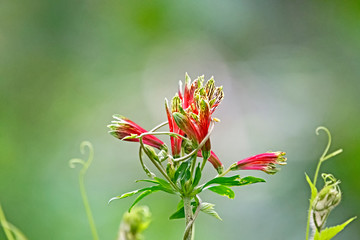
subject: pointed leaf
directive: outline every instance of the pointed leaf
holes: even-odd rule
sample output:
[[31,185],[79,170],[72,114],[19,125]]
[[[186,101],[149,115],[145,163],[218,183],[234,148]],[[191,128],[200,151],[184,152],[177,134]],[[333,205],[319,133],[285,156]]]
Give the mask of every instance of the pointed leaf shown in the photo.
[[159,182],[155,180],[147,179],[140,179],[142,180],[138,180],[134,181],[137,183],[138,182],[147,182],[157,184],[159,184]]
[[181,164],[175,172],[174,177],[174,181],[176,182],[180,176],[184,173],[186,168],[187,168],[188,164],[187,162],[185,162],[181,163]]
[[255,183],[262,182],[267,182],[263,179],[250,176],[249,176],[242,178],[241,179],[239,175],[234,175],[236,176],[228,177],[218,177],[211,180],[205,184],[202,188],[204,188],[212,184],[218,184],[226,186],[242,186]]
[[343,223],[343,224],[328,228],[325,229],[320,232],[320,234],[316,234],[314,238],[314,240],[329,240],[331,239],[341,231],[351,222],[355,219],[357,218],[355,217],[354,217]]
[[182,207],[179,209],[168,218],[171,220],[184,218],[185,216],[184,207]]
[[192,187],[196,187],[198,184],[201,178],[201,172],[200,163],[199,163],[195,171],[194,180],[192,185],[194,186]]
[[[164,187],[157,185],[155,186],[153,186],[140,189],[125,193],[119,196],[114,197],[109,200],[108,203],[109,204],[114,200],[126,198],[137,194],[146,191],[158,191],[160,190],[165,192],[169,192],[167,188],[166,190]],[[172,191],[171,193],[173,193]]]
[[159,189],[154,189],[152,190],[148,190],[142,193],[138,196],[130,207],[128,211],[129,213],[131,210],[140,200],[154,192],[159,191]]
[[164,188],[161,190],[169,193],[174,193],[173,189],[168,181],[165,180],[157,177],[154,177],[155,180]]
[[210,215],[222,221],[222,220],[218,214],[214,209],[214,207],[215,205],[210,203],[204,202],[201,205],[201,206],[200,210],[205,213]]
[[267,182],[264,179],[251,176],[246,176],[248,177],[245,177],[241,179],[240,178],[239,184],[233,186],[242,186],[256,183],[263,182]]
[[312,203],[315,198],[317,194],[317,190],[316,187],[310,179],[308,175],[305,172],[306,179],[310,187],[311,191],[311,196],[310,203]]
[[235,195],[234,191],[228,187],[227,187],[223,185],[218,185],[220,186],[212,186],[205,189],[207,189],[216,193],[220,195],[228,197],[230,199],[234,199]]
[[232,185],[237,183],[240,178],[240,175],[234,175],[236,176],[228,177],[218,177],[211,180],[204,184],[203,188],[204,188],[212,184],[218,184],[232,186]]

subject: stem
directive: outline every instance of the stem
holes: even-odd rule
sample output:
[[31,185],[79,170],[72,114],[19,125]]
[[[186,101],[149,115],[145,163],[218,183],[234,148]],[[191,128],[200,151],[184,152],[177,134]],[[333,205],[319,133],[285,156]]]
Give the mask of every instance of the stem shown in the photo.
[[185,231],[184,234],[183,240],[192,240],[193,228],[193,215],[191,203],[191,197],[187,196],[185,196],[183,197],[185,216],[186,226],[187,226]]
[[11,228],[8,225],[8,223],[5,217],[5,215],[2,209],[1,204],[0,206],[0,224],[3,226],[4,232],[8,240],[14,240],[14,239],[13,235],[9,229]]
[[185,229],[184,235],[184,239],[187,234],[190,234],[188,233],[191,229],[192,231],[192,240],[194,237],[194,231],[195,233],[194,224],[195,220],[197,217],[201,209],[201,206],[202,202],[199,196],[197,195],[195,195],[198,205],[198,206],[194,214],[192,219],[187,225]]
[[142,149],[143,149],[145,153],[148,157],[150,160],[154,165],[167,180],[171,185],[173,188],[179,192],[180,192],[179,188],[175,185],[167,174],[165,170],[164,170],[162,165],[158,163],[150,156],[149,155],[145,149],[145,148],[142,137],[144,136],[140,135],[139,141]]
[[174,159],[175,162],[178,162],[183,161],[187,159],[198,152],[206,142],[209,138],[213,129],[215,124],[214,125],[214,121],[210,122],[212,123],[208,132],[208,133],[198,146],[197,148],[187,155],[184,156],[180,158]]
[[164,126],[168,124],[168,122],[166,121],[156,126],[152,129],[148,132],[153,132]]
[[75,168],[75,164],[77,163],[82,165],[82,168],[79,173],[79,185],[80,191],[87,216],[92,234],[94,240],[99,240],[98,234],[96,228],[93,216],[90,207],[85,188],[84,179],[85,174],[87,170],[91,164],[92,161],[94,156],[94,152],[93,147],[91,143],[87,141],[83,141],[80,146],[80,152],[85,155],[85,148],[86,146],[89,150],[89,155],[87,161],[85,161],[81,159],[72,159],[68,162],[71,168]]
[[223,177],[224,176],[231,171],[231,165],[229,168],[222,173],[217,176],[218,177]]
[[150,135],[171,135],[179,137],[185,139],[189,139],[179,134],[171,132],[144,132],[146,133],[142,133],[139,137],[140,138],[141,136]]
[[98,240],[99,239],[96,228],[92,213],[90,207],[85,188],[84,181],[84,177],[86,170],[86,168],[83,168],[80,173],[79,176],[79,185],[82,198],[86,213],[88,217],[89,223],[93,237],[94,240]]

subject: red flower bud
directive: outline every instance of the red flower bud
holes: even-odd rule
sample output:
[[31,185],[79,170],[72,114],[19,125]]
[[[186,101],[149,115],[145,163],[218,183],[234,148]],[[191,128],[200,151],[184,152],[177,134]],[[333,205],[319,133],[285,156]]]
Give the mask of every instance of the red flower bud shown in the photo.
[[[112,121],[112,124],[108,125],[110,129],[109,133],[117,138],[121,140],[135,142],[139,142],[139,138],[133,138],[130,136],[138,136],[142,134],[142,133],[146,133],[147,131],[135,123],[128,119],[120,115],[114,115],[115,121]],[[163,142],[156,137],[152,135],[145,135],[143,138],[143,143],[150,146],[160,149],[161,149],[165,146]]]
[[265,172],[269,174],[274,174],[279,170],[276,166],[275,164],[281,165],[285,165],[286,163],[286,157],[282,157],[287,153],[283,152],[266,152],[268,153],[264,153],[249,157],[233,164],[233,165],[230,170],[260,170]]

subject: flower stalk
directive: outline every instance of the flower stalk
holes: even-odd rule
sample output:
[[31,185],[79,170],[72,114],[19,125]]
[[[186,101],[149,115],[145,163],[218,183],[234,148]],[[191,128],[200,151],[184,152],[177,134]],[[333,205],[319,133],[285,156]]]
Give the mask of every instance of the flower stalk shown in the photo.
[[[183,199],[184,205],[185,219],[186,229],[185,231],[183,240],[192,240],[193,238],[193,232],[194,224],[192,224],[191,223],[193,222],[193,214],[191,202],[192,198],[188,196],[185,196],[181,199]],[[187,227],[188,226],[190,227]]]

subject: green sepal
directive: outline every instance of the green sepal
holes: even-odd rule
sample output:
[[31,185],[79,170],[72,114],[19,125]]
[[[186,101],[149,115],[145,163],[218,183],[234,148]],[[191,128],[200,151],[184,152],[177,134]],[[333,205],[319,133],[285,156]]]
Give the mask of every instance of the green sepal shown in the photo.
[[205,149],[204,150],[204,146],[202,150],[201,149],[203,159],[206,161],[208,160],[211,154],[211,150]]
[[170,178],[171,179],[173,180],[174,179],[175,171],[174,166],[171,164],[167,164],[166,168],[166,172]]
[[234,199],[235,195],[234,191],[228,187],[223,185],[218,185],[220,186],[211,186],[206,188],[206,189],[216,193],[222,196],[225,196],[229,198],[230,199]]
[[136,134],[132,134],[129,136],[127,136],[121,139],[122,140],[136,139],[140,137]]
[[176,94],[173,98],[171,102],[171,112],[179,112],[180,110],[181,105],[181,101],[180,97]]
[[158,162],[160,162],[159,158],[156,152],[153,147],[152,147],[148,145],[144,145],[144,150],[148,157]]
[[327,228],[321,231],[320,234],[317,230],[314,236],[314,240],[329,240],[333,238],[335,236],[341,231],[351,222],[355,219],[357,218],[355,217],[354,217],[343,223],[343,224]]
[[168,157],[168,155],[167,151],[163,149],[164,150],[161,150],[158,154],[159,161],[161,162],[165,161]]

